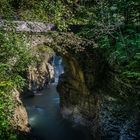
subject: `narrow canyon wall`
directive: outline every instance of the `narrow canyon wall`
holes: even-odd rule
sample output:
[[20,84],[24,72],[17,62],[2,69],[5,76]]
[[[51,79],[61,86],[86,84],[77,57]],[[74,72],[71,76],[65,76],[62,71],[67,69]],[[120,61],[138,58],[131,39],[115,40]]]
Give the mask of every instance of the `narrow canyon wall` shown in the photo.
[[27,72],[27,76],[26,78],[28,83],[28,87],[27,88],[28,92],[27,92],[29,96],[32,96],[33,95],[40,90],[41,90],[51,82],[54,78],[54,68],[51,64],[50,61],[52,57],[54,54],[53,50],[52,52],[48,52],[47,48],[46,48],[43,46],[37,46],[35,47],[34,47],[32,52],[34,56],[34,64],[29,67]]
[[140,133],[139,130],[139,118],[138,107],[136,104],[139,102],[135,100],[140,90],[123,82],[117,71],[111,66],[103,56],[104,50],[97,48],[91,49],[86,47],[86,50],[80,53],[74,54],[69,55],[64,57],[65,67],[65,73],[61,75],[57,88],[60,96],[61,110],[63,117],[68,119],[76,123],[81,124],[87,126],[90,130],[95,140],[105,139],[109,140],[116,140],[137,139]]
[[61,110],[63,117],[73,121],[73,122],[87,126],[93,132],[90,132],[96,136],[96,139],[100,139],[99,115],[100,103],[98,92],[98,88],[100,87],[100,83],[102,79],[100,76],[103,75],[103,71],[105,66],[105,63],[102,55],[102,51],[97,49],[92,50],[88,51],[88,47],[87,50],[85,50],[80,53],[73,55],[66,56],[64,57],[65,67],[65,72],[64,74],[60,76],[60,78],[57,89],[60,95]]

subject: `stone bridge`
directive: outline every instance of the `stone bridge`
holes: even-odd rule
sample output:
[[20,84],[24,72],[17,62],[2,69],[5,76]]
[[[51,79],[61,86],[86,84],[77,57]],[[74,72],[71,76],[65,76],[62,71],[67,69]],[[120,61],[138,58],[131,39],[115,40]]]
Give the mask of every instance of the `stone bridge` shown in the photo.
[[[9,32],[16,32],[17,34],[19,33],[23,33],[27,38],[27,44],[31,46],[29,47],[39,46],[37,45],[45,44],[50,46],[57,51],[59,50],[60,53],[60,46],[63,46],[63,44],[66,44],[63,37],[66,36],[67,36],[66,40],[68,45],[72,45],[73,46],[77,44],[73,44],[77,41],[73,42],[73,39],[76,39],[80,41],[81,44],[82,42],[83,41],[79,38],[77,38],[73,35],[64,33],[59,34],[59,31],[57,31],[56,26],[54,24],[38,22],[24,21],[14,21],[0,20],[0,31]],[[61,47],[61,48],[65,53],[65,49]]]
[[41,22],[37,22],[23,21],[13,21],[1,20],[0,23],[0,28],[2,31],[9,32],[23,33],[24,34],[28,37],[28,40],[30,44],[30,46],[37,46],[38,44],[42,44],[46,42],[51,42],[52,40],[53,39],[48,36],[48,35],[50,32],[54,32],[55,30],[55,26],[52,24],[46,24]]
[[54,24],[46,24],[41,22],[37,22],[23,21],[14,21],[0,20],[0,28],[6,31],[11,31],[15,30],[17,32],[27,32],[31,34],[34,33],[48,33],[50,31],[54,31],[55,27]]

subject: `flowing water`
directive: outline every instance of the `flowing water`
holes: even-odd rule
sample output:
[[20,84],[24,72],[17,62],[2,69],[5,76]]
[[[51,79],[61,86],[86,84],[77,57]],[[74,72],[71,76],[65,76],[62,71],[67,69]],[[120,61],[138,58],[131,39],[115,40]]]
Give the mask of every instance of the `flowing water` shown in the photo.
[[90,140],[90,136],[88,130],[85,128],[81,126],[75,125],[68,121],[62,118],[61,113],[60,115],[59,101],[59,97],[57,92],[56,91],[56,85],[54,84],[52,84],[49,89],[47,88],[44,89],[44,90],[37,94],[32,98],[26,98],[24,102],[26,104],[26,108],[28,113],[29,121],[30,124],[33,129],[33,134],[37,139],[38,140]]
[[60,113],[59,102],[59,96],[56,90],[56,86],[58,79],[58,75],[59,75],[64,72],[61,64],[60,62],[57,66],[55,63],[55,83],[52,83],[49,87],[43,88],[45,89],[40,92],[36,93],[34,97],[32,98],[28,98],[24,99],[24,103],[26,107],[28,114],[29,120],[29,124],[31,125],[34,137],[35,137],[35,140],[91,140],[91,137],[88,130],[82,126],[77,125],[72,123],[67,120],[63,119]]

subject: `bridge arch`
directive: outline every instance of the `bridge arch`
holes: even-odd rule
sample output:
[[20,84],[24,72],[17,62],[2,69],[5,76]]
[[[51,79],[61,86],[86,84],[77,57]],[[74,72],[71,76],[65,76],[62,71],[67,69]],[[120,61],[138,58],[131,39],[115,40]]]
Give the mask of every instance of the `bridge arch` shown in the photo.
[[[84,50],[84,49],[81,44],[84,42],[79,38],[70,33],[69,34],[61,33],[62,34],[57,33],[53,34],[49,33],[51,34],[39,35],[35,34],[31,35],[28,35],[28,41],[30,45],[31,48],[36,49],[34,48],[39,48],[43,46],[45,48],[49,48],[53,50],[57,55],[61,56],[65,65],[64,72],[60,77],[60,79],[58,83],[58,88],[57,88],[60,93],[60,97],[62,100],[60,99],[60,101],[66,101],[64,98],[64,96],[61,90],[62,88],[67,89],[65,88],[71,88],[66,86],[66,85],[70,85],[72,89],[79,91],[79,93],[84,94],[89,94],[89,92],[86,86],[84,75],[84,74],[79,63],[77,58],[78,54],[81,50],[82,53]],[[60,103],[64,104],[62,102]]]

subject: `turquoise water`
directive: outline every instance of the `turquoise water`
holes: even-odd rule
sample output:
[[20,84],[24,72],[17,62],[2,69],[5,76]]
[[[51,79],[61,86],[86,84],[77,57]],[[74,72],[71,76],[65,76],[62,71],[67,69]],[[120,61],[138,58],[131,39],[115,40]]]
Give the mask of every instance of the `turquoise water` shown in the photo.
[[44,90],[40,92],[35,94],[35,97],[31,98],[26,98],[24,101],[25,106],[26,104],[27,113],[28,111],[29,122],[32,128],[33,134],[36,139],[34,140],[91,140],[90,134],[89,133],[87,129],[81,126],[75,125],[68,121],[62,118],[61,113],[60,115],[59,100],[59,96],[56,90],[56,86],[55,84],[51,84],[49,88],[45,88]]

